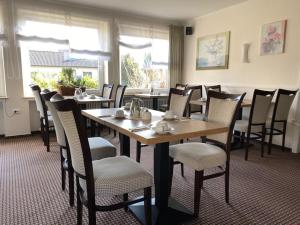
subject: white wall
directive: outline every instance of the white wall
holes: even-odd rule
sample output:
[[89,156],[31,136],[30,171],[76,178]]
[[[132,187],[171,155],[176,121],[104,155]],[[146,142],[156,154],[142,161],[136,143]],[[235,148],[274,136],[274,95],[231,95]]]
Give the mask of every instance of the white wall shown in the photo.
[[[191,20],[185,23],[194,27],[194,34],[190,36],[185,36],[185,53],[184,72],[183,79],[185,83],[198,84],[221,84],[226,89],[232,92],[238,92],[247,91],[247,98],[251,98],[252,92],[254,88],[272,89],[281,88],[294,89],[299,88],[300,50],[300,44],[299,40],[300,34],[300,0],[249,0],[249,1],[230,7],[208,15]],[[196,71],[196,38],[225,31],[231,31],[229,65],[229,69],[223,70],[216,70]],[[262,24],[276,21],[284,19],[288,19],[287,28],[285,53],[276,55],[260,56],[260,35]],[[298,132],[298,122],[295,117],[297,108],[295,102],[290,117],[288,146],[293,148],[294,153],[299,151],[298,146],[292,141],[296,132]],[[242,63],[242,44],[247,42],[251,43],[249,55],[250,59],[250,63]]]

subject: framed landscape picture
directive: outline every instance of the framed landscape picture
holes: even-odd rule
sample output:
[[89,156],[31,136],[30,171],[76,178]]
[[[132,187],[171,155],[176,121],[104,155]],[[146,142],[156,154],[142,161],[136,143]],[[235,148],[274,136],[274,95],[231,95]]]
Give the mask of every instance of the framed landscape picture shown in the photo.
[[221,69],[228,69],[229,55],[230,32],[228,31],[229,32],[224,32],[216,34],[198,38],[197,43],[196,69],[198,70]]
[[262,26],[261,37],[261,43],[260,54],[263,55],[279,54],[284,52],[285,42],[285,37],[287,20],[282,20],[284,21],[272,22],[274,23],[265,24]]

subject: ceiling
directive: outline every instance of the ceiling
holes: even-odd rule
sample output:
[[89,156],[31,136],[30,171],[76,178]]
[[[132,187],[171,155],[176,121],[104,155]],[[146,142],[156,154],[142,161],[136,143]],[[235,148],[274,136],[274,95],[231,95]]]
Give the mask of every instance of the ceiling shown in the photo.
[[69,2],[107,9],[121,11],[127,13],[132,13],[132,14],[159,18],[163,19],[178,20],[182,21],[201,16],[221,9],[227,7],[243,2],[248,0],[83,0],[57,0],[64,2]]

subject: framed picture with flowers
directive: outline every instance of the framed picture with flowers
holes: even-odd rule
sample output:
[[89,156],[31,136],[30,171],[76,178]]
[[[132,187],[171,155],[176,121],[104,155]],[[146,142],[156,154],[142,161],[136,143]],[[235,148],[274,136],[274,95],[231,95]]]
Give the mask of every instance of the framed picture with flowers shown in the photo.
[[261,38],[261,43],[260,54],[262,55],[266,55],[279,54],[284,53],[285,43],[285,38],[286,30],[287,20],[284,20],[280,21],[267,24],[262,25]]

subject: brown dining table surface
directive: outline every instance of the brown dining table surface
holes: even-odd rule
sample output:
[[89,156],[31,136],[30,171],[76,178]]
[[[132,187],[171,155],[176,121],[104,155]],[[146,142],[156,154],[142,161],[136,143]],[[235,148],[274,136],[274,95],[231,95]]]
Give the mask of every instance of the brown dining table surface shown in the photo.
[[[94,121],[111,128],[132,138],[143,143],[148,145],[174,141],[181,140],[181,139],[197,137],[225,132],[229,129],[221,124],[216,123],[190,119],[185,117],[183,118],[171,120],[167,120],[169,126],[173,131],[167,134],[161,135],[156,134],[152,129],[156,124],[159,121],[163,120],[164,113],[159,111],[153,110],[149,110],[152,114],[152,119],[149,121],[143,121],[140,119],[132,119],[129,115],[129,111],[124,110],[125,112],[125,119],[119,119],[114,117],[116,111],[120,109],[116,108],[109,108],[107,109],[93,109],[83,110],[82,115]],[[132,129],[140,128],[144,126],[146,128],[132,133]]]
[[111,103],[109,102],[114,102],[114,99],[105,98],[103,97],[95,96],[95,98],[91,98],[90,95],[82,98],[76,98],[73,96],[64,96],[65,99],[73,99],[79,104],[97,103],[102,103],[106,102]]

